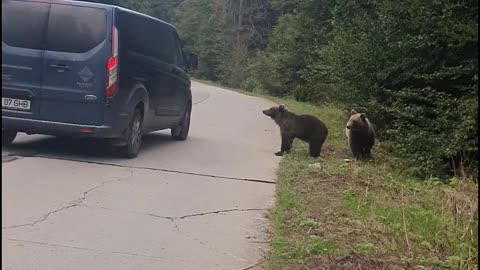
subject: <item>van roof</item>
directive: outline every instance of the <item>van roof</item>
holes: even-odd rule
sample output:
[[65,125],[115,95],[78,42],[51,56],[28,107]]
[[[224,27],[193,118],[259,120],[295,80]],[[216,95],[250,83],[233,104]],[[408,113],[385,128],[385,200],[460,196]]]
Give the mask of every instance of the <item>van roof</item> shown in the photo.
[[175,29],[175,28],[176,27],[169,23],[149,15],[145,14],[126,8],[114,5],[92,2],[81,1],[71,0],[51,0],[47,2],[54,3],[65,3],[63,4],[72,3],[79,4],[82,6],[98,7],[109,8],[115,8],[123,10],[123,11],[131,13],[136,15],[141,16],[160,22],[169,26]]
[[[162,23],[167,25],[175,29],[175,28],[176,27],[169,23],[154,17],[146,14],[141,13],[136,11],[121,7],[113,5],[108,5],[106,6],[111,6],[122,10],[130,13],[145,17]],[[81,1],[77,1],[75,2],[79,2]]]

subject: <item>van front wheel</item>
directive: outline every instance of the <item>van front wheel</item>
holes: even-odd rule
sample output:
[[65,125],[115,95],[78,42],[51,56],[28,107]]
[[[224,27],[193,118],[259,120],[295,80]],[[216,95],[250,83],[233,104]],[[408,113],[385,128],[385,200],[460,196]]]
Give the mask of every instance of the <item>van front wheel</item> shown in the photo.
[[189,131],[190,124],[191,110],[191,105],[188,105],[188,106],[178,126],[174,128],[171,129],[171,135],[173,139],[182,141],[187,139]]
[[5,146],[6,146],[12,143],[14,140],[17,134],[17,131],[9,130],[2,129],[2,145]]
[[128,158],[133,158],[137,157],[141,147],[142,139],[142,125],[143,119],[141,111],[137,108],[134,113],[129,123],[125,136],[126,146],[124,146],[124,155]]

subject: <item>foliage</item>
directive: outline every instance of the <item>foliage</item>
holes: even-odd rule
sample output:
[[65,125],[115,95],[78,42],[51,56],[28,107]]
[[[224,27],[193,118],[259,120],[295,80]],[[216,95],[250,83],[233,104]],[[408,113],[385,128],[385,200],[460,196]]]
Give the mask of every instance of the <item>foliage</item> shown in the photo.
[[478,162],[478,76],[478,22],[478,2],[470,1],[459,2],[446,0],[430,1],[425,0],[393,1],[352,1],[342,0],[286,1],[276,0],[274,5],[282,15],[273,30],[268,47],[260,59],[250,66],[270,71],[271,77],[255,69],[251,75],[257,83],[251,83],[251,89],[261,88],[272,94],[294,96],[298,100],[319,103],[339,101],[350,107],[366,112],[376,127],[381,139],[392,141],[395,155],[399,156],[411,173],[422,177],[432,175],[440,176],[460,171],[475,175]]
[[[326,62],[337,76],[337,85],[341,85],[352,95],[344,100],[349,104],[364,107],[378,127],[380,135],[389,140],[395,142],[395,154],[407,158],[407,164],[416,175],[423,176],[448,172],[448,167],[453,159],[457,168],[461,165],[476,169],[478,161],[478,117],[477,113],[478,93],[477,75],[478,69],[478,50],[477,17],[478,3],[442,1],[411,0],[399,2],[395,1],[378,1],[372,6],[361,8],[356,16],[344,16],[342,6],[337,6],[334,17],[338,17],[340,22],[332,31],[332,42],[325,48]],[[349,17],[342,21],[341,17]]]
[[200,66],[195,75],[201,79],[220,81],[228,86],[237,87],[244,87],[248,77],[246,66],[249,59],[258,55],[261,50],[265,48],[268,35],[275,20],[275,16],[268,0],[185,0],[179,7],[177,14],[176,23],[182,39],[184,39],[187,50],[194,51],[200,55]]

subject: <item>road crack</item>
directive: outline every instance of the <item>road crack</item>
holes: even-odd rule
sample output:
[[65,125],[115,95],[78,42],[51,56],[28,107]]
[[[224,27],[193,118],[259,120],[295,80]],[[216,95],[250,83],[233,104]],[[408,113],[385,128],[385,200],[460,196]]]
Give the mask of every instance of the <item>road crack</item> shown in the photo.
[[180,230],[178,226],[178,225],[173,217],[169,217],[161,216],[155,214],[147,213],[141,213],[143,214],[157,218],[160,218],[170,220],[174,225],[177,231],[180,232]]
[[30,223],[14,225],[6,227],[2,227],[2,230],[4,230],[22,227],[29,226],[34,226],[39,223],[46,221],[50,215],[51,215],[64,210],[78,206],[78,204],[77,204],[73,203],[75,204],[70,204],[49,212],[39,219],[36,220]]
[[213,214],[222,214],[230,212],[239,212],[258,211],[265,211],[269,209],[261,208],[247,208],[243,209],[239,208],[234,208],[232,209],[227,209],[211,211],[193,214],[186,215],[177,217],[172,217],[175,219],[183,219],[191,217],[195,217]]
[[[24,240],[12,238],[2,237],[2,239],[3,239],[16,242],[27,243],[35,244],[40,245],[45,245],[55,247],[74,249],[87,251],[102,252],[115,254],[133,256],[149,258],[154,259],[165,260],[170,258],[168,258],[156,256],[145,255],[137,253],[127,252],[115,251],[99,249],[90,248],[73,246],[57,244],[48,243],[35,241],[28,240]],[[189,262],[186,260],[178,260],[184,262]]]
[[33,155],[29,158],[41,158],[46,159],[67,161],[83,163],[115,167],[131,169],[158,171],[170,173],[173,173],[187,175],[199,176],[211,178],[230,180],[238,181],[253,182],[267,184],[276,184],[276,181],[272,180],[249,178],[233,177],[216,175],[210,174],[191,172],[176,170],[169,169],[148,167],[123,165],[104,162],[82,160],[56,157],[52,157],[41,155]]
[[221,251],[216,248],[210,244],[199,239],[191,235],[186,232],[181,230],[177,222],[178,220],[182,220],[191,217],[195,217],[208,215],[213,214],[221,214],[230,212],[234,212],[261,211],[265,211],[270,209],[258,208],[238,208],[209,211],[186,215],[180,216],[164,216],[156,214],[145,212],[131,211],[125,210],[121,210],[105,207],[101,207],[95,206],[95,207],[84,205],[81,207],[95,208],[112,211],[118,211],[123,212],[140,215],[143,215],[169,221],[173,224],[178,233],[200,244],[205,246],[209,249],[217,253],[223,253],[228,255],[238,261],[244,262],[245,258],[241,258],[229,252],[223,250]]
[[131,175],[124,177],[112,180],[104,181],[97,185],[91,188],[84,192],[83,193],[81,197],[73,201],[66,205],[52,211],[47,212],[47,213],[40,218],[30,223],[20,224],[4,227],[2,227],[2,230],[6,230],[16,228],[30,226],[34,226],[38,224],[39,223],[44,222],[52,215],[59,212],[72,208],[76,207],[81,205],[86,198],[88,194],[100,188],[102,188],[107,184],[124,180],[133,176],[133,171],[130,171]]
[[[227,209],[215,210],[197,213],[180,216],[164,216],[156,214],[146,212],[130,211],[125,211],[128,212],[138,214],[145,215],[157,218],[166,219],[172,221],[185,219],[191,217],[195,217],[208,215],[215,214],[223,214],[231,212],[239,212],[260,211],[267,211],[270,209],[266,208],[230,208],[232,209]],[[102,207],[95,207],[98,208],[113,211],[119,211],[111,208]],[[89,207],[91,206],[86,206]]]
[[216,210],[209,211],[192,214],[185,215],[181,216],[164,216],[152,213],[135,211],[131,211],[117,210],[112,208],[104,207],[99,207],[85,206],[85,207],[102,209],[112,211],[119,211],[136,214],[149,216],[151,217],[163,219],[171,221],[175,227],[177,231],[181,231],[176,221],[186,219],[192,217],[196,217],[214,214],[223,214],[231,212],[238,212],[261,211],[267,211],[270,209],[264,208],[236,208]]

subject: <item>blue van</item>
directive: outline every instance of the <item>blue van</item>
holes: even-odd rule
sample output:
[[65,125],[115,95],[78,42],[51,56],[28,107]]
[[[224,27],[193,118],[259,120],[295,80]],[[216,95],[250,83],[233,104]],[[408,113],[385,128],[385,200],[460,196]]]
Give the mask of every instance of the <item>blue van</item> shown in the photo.
[[112,138],[114,144],[122,147],[126,157],[133,158],[137,156],[142,142],[142,134],[163,129],[171,129],[172,139],[185,140],[188,135],[192,105],[191,84],[188,72],[196,68],[198,60],[196,54],[185,54],[175,28],[171,25],[155,18],[116,6],[78,1],[56,0],[45,1],[25,0],[2,0],[2,146],[12,143],[18,132],[59,136],[85,136],[95,138]]

